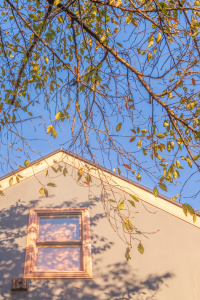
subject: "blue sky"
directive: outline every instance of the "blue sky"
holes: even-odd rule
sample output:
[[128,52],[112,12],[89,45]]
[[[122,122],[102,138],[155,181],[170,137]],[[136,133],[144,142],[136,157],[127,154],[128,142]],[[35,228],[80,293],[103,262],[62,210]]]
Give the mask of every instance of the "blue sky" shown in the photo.
[[[52,102],[49,106],[52,112],[50,116],[48,110],[44,109],[44,103],[45,97],[42,93],[37,99],[41,104],[37,103],[30,110],[34,116],[40,116],[40,118],[26,122],[22,129],[22,135],[31,140],[30,143],[36,151],[28,151],[31,161],[43,156],[61,147],[68,149],[69,143],[64,143],[71,141],[71,130],[68,121],[60,122],[57,123],[57,128],[58,135],[56,139],[46,134],[46,125],[51,125],[56,113],[62,108],[62,104]],[[180,192],[182,186],[191,175],[191,178],[185,186],[182,195],[184,197],[190,196],[198,192],[200,185],[200,177],[198,173],[192,176],[193,172],[195,172],[196,168],[191,169],[186,161],[179,160],[185,169],[180,171],[180,177],[175,184],[168,185],[168,192],[160,191],[163,194],[171,198]],[[4,132],[3,141],[0,151],[1,157],[1,162],[4,162],[3,170],[0,170],[0,177],[11,171],[10,167],[7,165],[3,157],[7,158],[9,148],[9,157],[13,160],[12,167],[16,170],[19,165],[23,165],[27,157],[16,148],[23,147],[19,144],[10,148],[10,144],[13,140],[10,134],[8,138],[8,144],[6,144],[6,132]],[[93,152],[97,157],[99,164],[111,169],[118,167],[116,155],[112,150],[109,157],[102,156],[100,151],[95,149],[98,145],[95,134],[90,134],[90,143],[94,147]],[[130,137],[121,137],[117,140],[122,144],[124,148],[130,151],[135,151],[135,157],[141,162],[145,162],[146,169],[152,166],[151,158],[143,155],[142,151],[138,151],[137,145],[138,137],[133,143],[129,143]],[[120,115],[111,117],[114,134],[116,126],[119,122],[122,122],[122,128],[119,133],[122,135],[132,135],[131,130],[132,126],[129,119],[123,118]],[[141,93],[147,98],[149,97],[140,84],[136,83],[131,87],[133,100],[139,103],[141,98]],[[151,116],[152,109],[152,105],[145,102],[139,106],[146,120]],[[140,183],[143,185],[153,189],[155,185],[149,177],[141,172],[142,179]],[[200,209],[199,200],[199,196],[195,199],[182,199],[183,203],[189,202],[195,209]],[[152,79],[151,86],[155,92],[159,93],[163,91],[163,86]],[[120,166],[121,174],[130,178],[136,181],[136,178],[122,166]],[[124,44],[127,37],[122,29],[116,40]],[[140,56],[140,61],[135,63],[136,67],[141,70],[146,57]],[[163,65],[164,57],[156,67],[162,73],[167,65]],[[85,111],[84,100],[84,94],[80,95],[81,110]],[[154,109],[158,116],[163,113],[162,109],[155,105]],[[58,74],[63,80],[67,78],[66,71]],[[133,110],[133,115],[136,120],[141,121],[137,112]],[[63,95],[62,101],[67,105],[68,97]],[[101,121],[98,115],[95,118],[97,127]],[[27,113],[20,111],[21,117],[27,118]],[[114,83],[109,84],[109,89],[114,91]],[[134,41],[134,34],[130,42],[139,43],[139,40]],[[141,37],[144,42],[145,49],[145,36],[142,32]],[[164,55],[166,49],[161,46],[161,51]],[[162,121],[158,127],[162,133]],[[133,166],[131,171],[136,171],[137,175],[137,169]],[[106,64],[104,62],[102,69],[104,72]],[[133,25],[130,25],[130,31],[134,30]],[[186,152],[183,148],[182,155],[184,156]],[[37,96],[33,90],[31,95]],[[120,71],[123,72],[123,67],[120,67]],[[188,88],[192,84],[188,82]],[[91,159],[88,155],[84,157]],[[75,97],[72,92],[71,97]],[[20,125],[17,129],[21,130]],[[123,89],[120,90],[123,94]],[[79,128],[79,123],[76,128]],[[73,116],[73,109],[71,113]],[[157,70],[154,70],[155,74]],[[170,151],[169,158],[171,154]]]

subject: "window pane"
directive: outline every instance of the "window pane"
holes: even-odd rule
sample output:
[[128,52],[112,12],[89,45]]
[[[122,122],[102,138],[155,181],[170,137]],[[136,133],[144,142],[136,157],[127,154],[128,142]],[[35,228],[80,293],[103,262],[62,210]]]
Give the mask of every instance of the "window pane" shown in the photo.
[[52,248],[38,248],[37,267],[37,271],[80,271],[80,248],[76,247],[72,248],[54,247],[56,248],[50,247]]
[[50,218],[40,218],[39,231],[39,240],[42,241],[59,241],[74,240],[78,240],[80,239],[79,234],[79,219],[78,217],[74,217],[72,218]]

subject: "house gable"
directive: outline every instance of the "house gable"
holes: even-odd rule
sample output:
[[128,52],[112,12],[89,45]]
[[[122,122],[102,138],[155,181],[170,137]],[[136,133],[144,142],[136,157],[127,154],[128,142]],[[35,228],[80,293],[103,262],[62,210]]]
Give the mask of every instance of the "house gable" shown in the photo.
[[[200,215],[197,213],[197,219],[195,223],[194,222],[192,216],[188,214],[186,217],[183,212],[182,205],[176,202],[172,202],[169,198],[161,195],[156,198],[153,194],[151,190],[137,183],[122,176],[118,175],[106,168],[99,166],[94,165],[92,162],[63,149],[60,149],[30,164],[31,165],[23,170],[19,169],[7,175],[0,178],[0,184],[3,190],[3,191],[18,183],[16,179],[16,175],[21,175],[20,181],[23,181],[32,176],[34,176],[50,167],[53,167],[55,164],[63,162],[77,169],[83,168],[82,169],[87,172],[88,166],[90,169],[90,175],[98,179],[105,181],[115,188],[122,190],[126,193],[136,195],[141,200],[178,218],[196,227],[200,228]],[[12,185],[9,184],[12,177]]]

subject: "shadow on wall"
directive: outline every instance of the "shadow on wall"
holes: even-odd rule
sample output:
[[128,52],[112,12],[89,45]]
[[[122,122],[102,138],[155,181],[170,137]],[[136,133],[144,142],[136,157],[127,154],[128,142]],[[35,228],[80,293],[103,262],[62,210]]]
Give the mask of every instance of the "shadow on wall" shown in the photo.
[[[92,250],[94,275],[92,280],[35,280],[29,281],[29,290],[26,292],[11,292],[11,280],[15,277],[22,277],[24,268],[25,250],[28,220],[29,209],[38,207],[40,200],[36,200],[30,201],[28,206],[19,201],[9,209],[3,209],[0,213],[0,257],[1,261],[0,268],[0,299],[7,300],[23,300],[27,299],[48,300],[65,300],[63,299],[78,300],[80,299],[85,300],[111,300],[109,299],[122,300],[130,299],[139,300],[160,300],[158,294],[164,285],[166,286],[168,282],[175,275],[168,273],[157,275],[151,275],[144,279],[138,278],[137,271],[134,271],[129,264],[125,262],[107,265],[106,269],[100,267],[101,263],[99,259],[95,259],[95,255],[103,254],[115,245],[103,237],[92,233]],[[72,199],[71,202],[67,201],[58,207],[62,208],[78,206],[83,207],[85,206],[90,208],[96,204],[90,202],[86,202],[77,204],[76,199]],[[103,214],[96,214],[91,220],[91,229],[98,225],[99,220],[105,217]]]

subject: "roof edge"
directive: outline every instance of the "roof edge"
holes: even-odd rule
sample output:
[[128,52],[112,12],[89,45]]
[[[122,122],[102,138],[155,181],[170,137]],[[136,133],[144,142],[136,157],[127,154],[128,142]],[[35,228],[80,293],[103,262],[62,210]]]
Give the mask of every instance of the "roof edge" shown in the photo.
[[[30,163],[28,167],[30,167],[36,164],[37,163],[42,161],[56,154],[61,152],[69,155],[79,160],[89,164],[95,167],[97,167],[103,171],[107,172],[107,173],[129,183],[150,193],[153,195],[153,193],[151,189],[126,177],[122,175],[120,175],[98,164],[95,164],[91,161],[65,149],[61,148],[58,149]],[[182,207],[182,204],[176,201],[170,201],[172,200],[168,197],[164,195],[159,193],[159,197],[167,201],[176,206],[181,207]],[[1,177],[0,178],[0,182],[5,179],[22,171],[20,168],[17,169]],[[196,212],[197,215],[200,216],[200,212]]]

